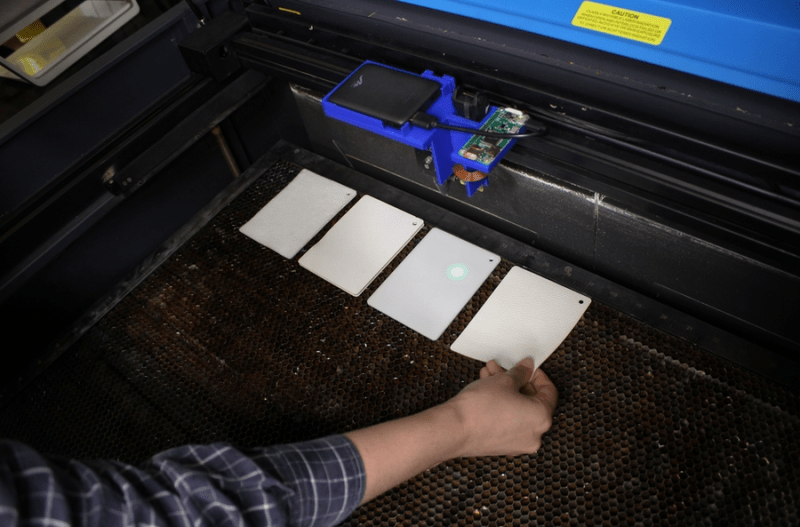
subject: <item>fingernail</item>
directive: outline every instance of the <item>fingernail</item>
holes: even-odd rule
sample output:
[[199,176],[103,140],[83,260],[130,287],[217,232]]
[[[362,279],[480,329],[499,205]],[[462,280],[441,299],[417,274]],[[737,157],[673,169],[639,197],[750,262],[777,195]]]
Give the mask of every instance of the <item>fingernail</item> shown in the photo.
[[519,364],[524,366],[532,371],[534,370],[534,361],[532,357],[527,357],[523,359],[522,359]]

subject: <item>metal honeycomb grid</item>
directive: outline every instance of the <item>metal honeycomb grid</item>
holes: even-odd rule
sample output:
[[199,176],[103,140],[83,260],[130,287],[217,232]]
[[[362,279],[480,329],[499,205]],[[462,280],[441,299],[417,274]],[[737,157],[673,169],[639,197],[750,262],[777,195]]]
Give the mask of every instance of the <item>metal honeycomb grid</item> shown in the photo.
[[[300,171],[296,166],[280,161],[205,226],[0,412],[0,434],[26,442],[43,452],[80,458],[107,457],[134,463],[161,450],[178,444],[227,441],[246,446],[296,441],[354,429],[416,412],[447,399],[477,377],[481,364],[448,350],[450,345],[513,265],[504,259],[439,341],[430,341],[366,305],[368,298],[429,229],[425,229],[358,299],[353,297],[240,234],[237,230]],[[536,456],[455,459],[428,470],[357,510],[344,525],[789,525],[798,523],[800,406],[796,395],[594,301],[570,335],[544,366],[561,393],[554,424]]]

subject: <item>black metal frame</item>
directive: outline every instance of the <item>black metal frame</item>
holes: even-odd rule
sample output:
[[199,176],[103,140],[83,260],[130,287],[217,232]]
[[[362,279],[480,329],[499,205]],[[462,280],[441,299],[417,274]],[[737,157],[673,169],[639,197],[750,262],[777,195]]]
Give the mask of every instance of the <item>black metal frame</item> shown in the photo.
[[[771,300],[760,297],[726,291],[711,283],[689,297],[664,285],[672,270],[666,264],[641,274],[648,248],[635,245],[652,234],[618,221],[627,213],[665,228],[656,241],[662,245],[689,239],[680,247],[694,266],[709,265],[690,244],[711,244],[722,249],[713,264],[732,276],[753,271],[765,279],[764,290],[777,291],[773,302],[790,304],[800,293],[800,161],[794,152],[800,130],[785,123],[800,122],[800,105],[559,41],[391,1],[361,0],[314,2],[284,0],[280,9],[254,3],[245,11],[254,29],[238,32],[231,47],[249,72],[226,72],[218,81],[188,71],[175,44],[196,30],[196,21],[186,5],[179,5],[137,35],[0,127],[0,159],[13,161],[7,168],[21,174],[27,161],[45,149],[48,155],[32,179],[16,178],[0,203],[0,308],[13,312],[30,290],[44,296],[41,276],[61,277],[70,270],[52,271],[66,260],[75,263],[102,252],[111,237],[96,237],[84,255],[66,250],[86,241],[87,233],[123,219],[112,212],[127,205],[128,222],[146,213],[148,204],[122,187],[149,180],[217,123],[233,141],[231,146],[243,168],[282,136],[346,164],[357,162],[351,154],[303,137],[315,127],[327,128],[312,92],[327,92],[366,58],[415,71],[430,69],[486,91],[494,104],[522,107],[551,128],[548,137],[521,140],[504,162],[506,167],[552,179],[558,189],[545,196],[556,200],[563,189],[599,196],[625,213],[607,219],[602,235],[622,243],[599,259],[576,244],[556,244],[545,228],[538,235],[531,219],[550,221],[526,207],[507,211],[501,198],[514,190],[495,180],[481,208],[451,192],[440,193],[424,168],[425,153],[412,152],[414,170],[425,178],[426,191],[412,175],[392,173],[387,167],[362,163],[356,169],[463,217],[504,240],[539,248],[532,269],[756,370],[764,347],[792,356],[800,354],[800,341],[790,320],[768,326],[758,303],[747,307],[743,318],[717,304],[732,301]],[[109,134],[73,127],[101,93],[105,102],[130,78],[137,78],[145,94],[135,100],[137,112],[108,116]],[[312,91],[303,117],[286,102],[294,102],[287,80]],[[536,266],[551,259],[587,269],[568,278]],[[275,96],[266,115],[242,117],[234,109]],[[180,204],[180,185],[195,181],[184,173],[180,183],[155,190]],[[610,291],[612,282],[636,296],[618,304]],[[576,206],[565,211],[585,219],[594,212]],[[70,136],[70,149],[59,150],[62,140],[51,133]],[[204,12],[223,13],[225,1],[220,1]],[[627,266],[614,267],[614,259],[632,260]],[[397,151],[380,144],[389,158]],[[335,172],[335,162],[318,162]],[[658,300],[650,310],[644,297]],[[268,85],[261,73],[277,78]],[[728,333],[756,342],[755,346]]]
[[[192,90],[194,85],[204,81],[199,78],[192,79],[177,50],[174,54],[164,54],[162,48],[166,43],[191,33],[191,25],[186,18],[188,6],[177,6],[109,53],[68,79],[0,126],[0,158],[9,173],[26,177],[17,177],[4,181],[4,191],[0,205],[0,243],[12,232],[16,231],[65,188],[75,185],[79,175],[101,156],[116,149],[132,136],[136,136],[142,123],[148,123],[165,111],[168,123],[175,102]],[[127,89],[131,74],[150,81],[146,86],[135,90]],[[93,118],[102,117],[108,130],[98,130]],[[119,112],[110,111],[115,105],[123,107]],[[60,140],[60,145],[53,145],[51,138]],[[125,98],[123,103],[115,102],[115,98]]]
[[653,145],[695,146],[694,156],[705,157],[716,151],[724,155],[752,154],[758,161],[789,162],[800,133],[793,124],[800,115],[800,104],[627,58],[506,27],[389,0],[333,0],[323,1],[283,0],[277,9],[254,3],[246,11],[254,28],[275,41],[302,43],[321,52],[350,57],[359,63],[369,57],[411,69],[430,68],[438,73],[457,74],[458,81],[525,101],[531,107],[545,109],[554,104],[558,107],[548,117],[552,119],[559,113],[574,114],[580,124],[592,123]]
[[222,89],[216,89],[211,97],[196,105],[188,108],[197,108],[165,135],[162,130],[158,141],[142,152],[134,159],[124,165],[123,169],[104,179],[104,185],[114,195],[129,195],[141,186],[200,138],[238,109],[266,86],[267,78],[256,72],[250,71],[244,73]]
[[[640,207],[648,209],[661,202],[658,214],[686,220],[684,209],[698,210],[696,230],[704,230],[719,244],[731,239],[731,228],[739,229],[736,250],[747,249],[783,269],[796,269],[800,261],[800,164],[794,151],[800,135],[787,127],[769,128],[776,123],[765,117],[759,121],[696,106],[694,101],[665,101],[662,93],[638,93],[648,101],[631,102],[631,89],[619,85],[617,91],[606,88],[606,108],[554,87],[543,87],[542,65],[522,57],[505,57],[479,43],[454,42],[447,34],[424,34],[388,21],[389,15],[364,20],[361,16],[304,4],[301,17],[254,4],[247,12],[257,32],[239,34],[233,43],[244,65],[326,92],[364,59],[383,60],[408,69],[430,68],[493,93],[495,102],[514,102],[548,123],[555,132],[545,141],[534,139],[519,141],[528,155],[558,159],[579,159],[589,165],[612,165],[614,170],[602,169],[599,173],[624,195],[630,195],[629,189],[645,197]],[[733,91],[752,106],[755,100],[786,120],[800,120],[800,105],[716,84],[713,89]],[[597,99],[596,83],[608,85],[579,72],[562,81],[576,90],[578,86]],[[487,62],[505,58],[499,73],[487,73]],[[636,116],[619,108],[634,104],[649,110]],[[694,124],[706,139],[683,131]],[[476,65],[454,56],[454,52],[473,57]],[[668,116],[677,123],[671,127],[657,123]],[[631,70],[654,66],[637,63],[628,65]],[[707,84],[711,82],[692,77],[694,83]],[[757,148],[750,146],[755,140],[761,141]],[[447,20],[447,28],[459,23]],[[528,36],[535,41],[542,37]]]
[[[0,158],[10,177],[3,180],[3,197],[0,203],[0,304],[121,201],[119,194],[128,195],[198,140],[206,132],[220,123],[234,139],[237,135],[224,120],[266,86],[266,79],[254,71],[221,82],[189,71],[174,44],[192,33],[195,22],[186,3],[175,7],[114,50],[64,82],[0,127]],[[151,81],[144,95],[132,97],[122,87],[130,77]],[[107,109],[115,104],[114,97],[126,97],[123,104],[133,109],[107,115],[92,110],[94,105]],[[109,133],[99,135],[91,129],[98,119],[108,128]],[[234,142],[234,150],[242,157],[242,147]],[[248,159],[239,159],[239,164],[247,167]]]
[[[269,81],[259,72],[241,70],[221,81],[189,72],[175,43],[195,31],[196,21],[186,5],[178,5],[101,58],[64,81],[0,127],[0,157],[4,175],[0,215],[0,326],[9,342],[24,343],[24,348],[9,346],[3,351],[0,383],[9,382],[20,370],[42,371],[53,339],[64,331],[92,303],[230,181],[231,175],[206,132],[219,125],[239,166],[246,167],[272,144],[241,145],[238,124],[253,126],[236,111],[263,98]],[[205,165],[193,167],[183,154],[194,148],[194,157]],[[119,193],[119,178],[131,179],[134,188]],[[258,139],[276,134],[273,122],[260,133]],[[163,180],[144,185],[157,173]],[[135,235],[124,240],[126,231]],[[93,129],[99,122],[102,131]]]
[[[800,104],[540,36],[404,4],[383,1],[309,2],[286,0],[279,9],[255,4],[246,9],[254,31],[239,33],[232,41],[243,65],[324,93],[367,58],[414,71],[429,69],[453,76],[461,83],[488,91],[493,103],[520,106],[551,127],[548,137],[520,140],[505,162],[554,177],[563,183],[601,194],[605,201],[676,232],[659,238],[658,243],[669,244],[680,236],[721,248],[721,273],[730,272],[731,280],[750,269],[766,279],[765,290],[782,290],[777,305],[800,295],[800,160],[794,151],[800,142],[800,130],[786,124],[800,122]],[[664,286],[669,280],[637,276],[637,266],[614,270],[611,260],[592,262],[593,254],[555,254],[595,269],[604,276],[789,355],[800,354],[800,341],[788,322],[764,321],[765,313],[756,305],[768,299],[737,296],[713,283],[692,297]],[[756,301],[746,317],[705,300],[716,294],[721,301],[744,302]],[[636,250],[640,264],[647,250],[624,242],[615,258],[626,259]],[[618,229],[614,235],[645,239],[646,233]],[[699,252],[687,256],[703,265]],[[672,271],[666,266],[658,271],[665,277]],[[537,240],[546,250],[548,240]]]

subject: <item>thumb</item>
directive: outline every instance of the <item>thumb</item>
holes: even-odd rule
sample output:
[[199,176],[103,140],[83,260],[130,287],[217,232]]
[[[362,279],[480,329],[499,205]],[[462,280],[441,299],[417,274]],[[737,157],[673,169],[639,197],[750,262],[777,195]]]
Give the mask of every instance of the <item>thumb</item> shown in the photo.
[[537,392],[535,399],[546,406],[551,414],[555,411],[556,406],[558,399],[558,391],[553,382],[540,368],[534,374],[532,382]]
[[534,369],[534,363],[532,357],[526,357],[520,361],[505,373],[509,375],[514,379],[515,385],[517,390],[521,389],[529,380]]

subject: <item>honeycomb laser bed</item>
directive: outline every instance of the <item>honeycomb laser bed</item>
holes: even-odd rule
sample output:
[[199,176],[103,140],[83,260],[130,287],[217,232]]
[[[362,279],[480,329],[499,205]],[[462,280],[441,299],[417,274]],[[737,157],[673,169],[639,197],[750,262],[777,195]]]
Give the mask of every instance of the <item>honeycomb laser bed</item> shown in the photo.
[[[227,441],[243,447],[302,440],[349,430],[408,415],[449,399],[477,377],[482,363],[451,351],[452,345],[518,261],[520,254],[490,240],[486,248],[502,258],[437,341],[427,338],[368,305],[368,300],[433,227],[440,227],[477,242],[481,239],[464,229],[472,224],[322,158],[281,142],[266,161],[244,174],[219,211],[182,236],[153,268],[140,270],[127,294],[63,353],[54,367],[39,375],[0,412],[0,434],[26,442],[43,452],[79,458],[112,458],[134,463],[161,450],[181,444]],[[458,458],[430,469],[358,509],[343,526],[401,526],[658,525],[739,524],[741,517],[760,518],[759,525],[788,525],[798,523],[800,408],[797,394],[638,321],[594,300],[543,367],[561,391],[554,423],[538,453],[519,457]],[[357,297],[303,269],[297,262],[366,194],[423,219],[426,225]],[[359,193],[295,257],[286,258],[238,231],[305,168]]]

